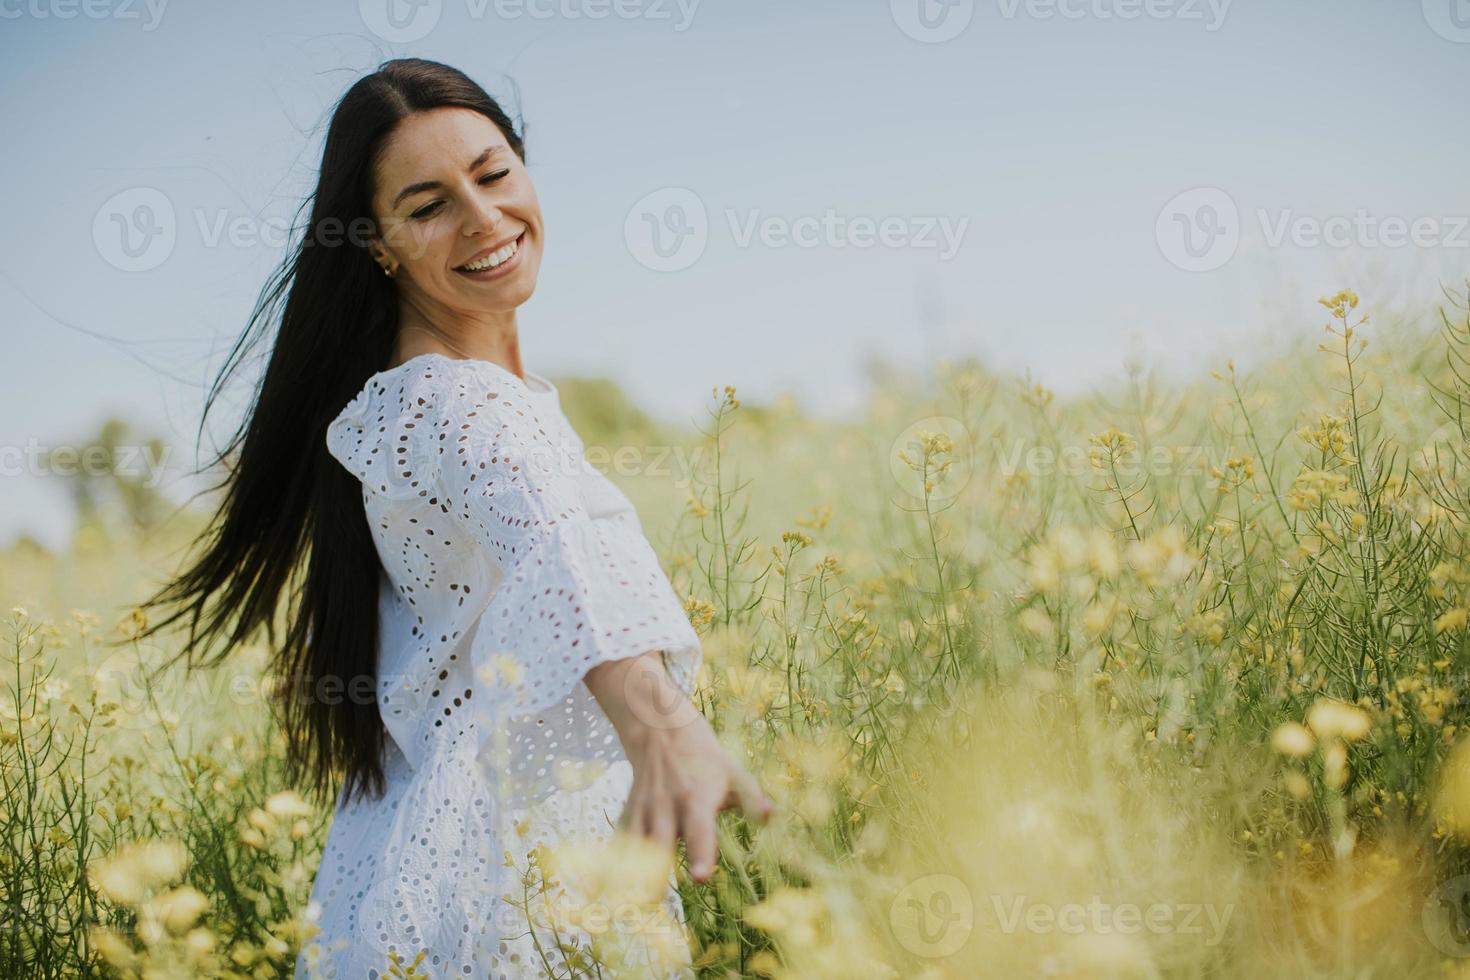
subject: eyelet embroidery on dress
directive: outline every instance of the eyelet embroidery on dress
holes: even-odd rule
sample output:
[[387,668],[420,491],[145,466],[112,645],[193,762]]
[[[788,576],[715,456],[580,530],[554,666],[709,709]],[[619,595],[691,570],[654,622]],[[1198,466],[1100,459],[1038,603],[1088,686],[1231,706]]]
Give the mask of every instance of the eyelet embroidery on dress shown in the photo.
[[[556,392],[536,392],[496,364],[426,355],[372,377],[326,430],[327,449],[362,482],[364,509],[383,563],[377,698],[387,732],[389,791],[382,800],[341,798],[312,894],[322,912],[323,946],[345,942],[347,948],[323,956],[324,976],[374,977],[386,970],[389,947],[409,963],[425,947],[430,976],[538,977],[539,955],[500,897],[514,883],[503,864],[507,851],[520,868],[534,843],[608,834],[625,801],[632,774],[615,733],[580,678],[595,664],[660,648],[676,684],[691,695],[700,659],[699,641],[624,495],[586,462],[581,441],[561,413]],[[671,880],[667,908],[682,923],[682,908]]]

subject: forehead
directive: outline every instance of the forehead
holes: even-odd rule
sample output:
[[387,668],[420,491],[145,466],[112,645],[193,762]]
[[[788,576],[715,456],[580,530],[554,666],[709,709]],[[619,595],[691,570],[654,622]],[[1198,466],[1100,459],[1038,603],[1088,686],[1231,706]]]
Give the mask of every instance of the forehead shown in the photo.
[[380,186],[385,187],[397,180],[407,181],[429,179],[446,172],[457,173],[487,147],[509,147],[505,137],[490,119],[475,111],[458,107],[443,107],[414,113],[400,121],[385,144],[378,163]]

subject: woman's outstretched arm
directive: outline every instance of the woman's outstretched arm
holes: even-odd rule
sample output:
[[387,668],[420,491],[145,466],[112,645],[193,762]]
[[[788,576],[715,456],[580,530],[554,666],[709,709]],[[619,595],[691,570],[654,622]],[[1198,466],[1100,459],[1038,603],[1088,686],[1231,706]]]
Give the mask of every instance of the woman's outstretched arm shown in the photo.
[[712,874],[717,856],[716,821],[718,812],[736,805],[752,820],[765,824],[774,807],[753,776],[724,749],[705,718],[668,676],[657,650],[597,665],[585,673],[585,683],[615,727],[634,772],[633,784],[618,825],[672,847],[683,837],[691,874],[696,881],[705,881]]

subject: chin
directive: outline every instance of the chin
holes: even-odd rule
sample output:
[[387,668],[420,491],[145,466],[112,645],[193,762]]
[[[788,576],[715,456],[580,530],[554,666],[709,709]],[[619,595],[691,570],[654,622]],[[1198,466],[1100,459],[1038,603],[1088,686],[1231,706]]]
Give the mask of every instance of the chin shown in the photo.
[[522,270],[531,273],[517,277],[517,281],[505,284],[501,294],[505,306],[511,308],[518,307],[531,298],[535,291],[536,283],[535,270]]

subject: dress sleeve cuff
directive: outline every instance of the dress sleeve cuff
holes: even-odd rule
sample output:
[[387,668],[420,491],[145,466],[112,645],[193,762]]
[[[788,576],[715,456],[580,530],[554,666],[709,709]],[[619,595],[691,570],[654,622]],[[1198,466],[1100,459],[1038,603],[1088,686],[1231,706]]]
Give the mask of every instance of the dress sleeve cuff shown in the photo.
[[[648,541],[638,529],[619,521],[594,518],[559,522],[539,528],[506,574],[481,616],[471,646],[471,665],[476,675],[475,709],[499,719],[543,712],[569,698],[588,670],[600,664],[656,650],[664,651],[669,676],[686,696],[692,697],[702,654],[698,637]],[[493,725],[481,729],[487,736]]]

